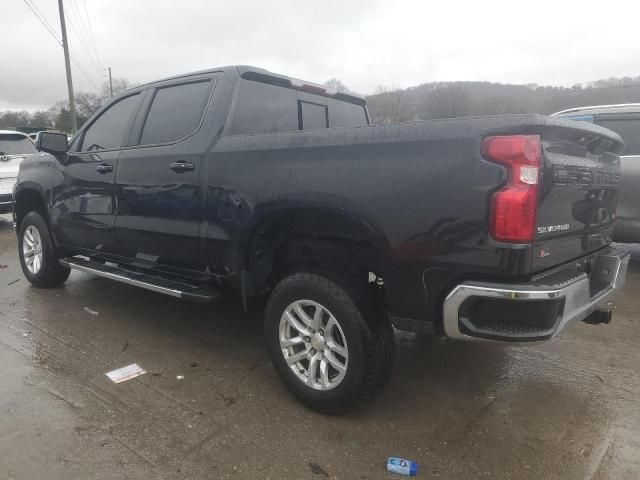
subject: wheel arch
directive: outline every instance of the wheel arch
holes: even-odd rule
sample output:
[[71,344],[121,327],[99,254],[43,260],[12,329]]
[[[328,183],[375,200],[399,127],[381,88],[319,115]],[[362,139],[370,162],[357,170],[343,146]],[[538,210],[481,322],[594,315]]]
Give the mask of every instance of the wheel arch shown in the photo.
[[18,229],[25,215],[32,211],[36,211],[41,214],[43,218],[50,227],[49,211],[42,192],[38,186],[29,182],[25,184],[21,184],[19,189],[16,190],[14,201],[14,206],[13,213],[15,222]]
[[293,206],[289,204],[271,205],[257,211],[240,245],[240,271],[244,272],[243,285],[247,297],[260,293],[269,287],[269,283],[278,272],[292,264],[327,265],[347,266],[357,270],[371,271],[380,274],[384,272],[391,258],[391,248],[387,238],[379,227],[361,211],[323,203],[306,201],[300,202]]

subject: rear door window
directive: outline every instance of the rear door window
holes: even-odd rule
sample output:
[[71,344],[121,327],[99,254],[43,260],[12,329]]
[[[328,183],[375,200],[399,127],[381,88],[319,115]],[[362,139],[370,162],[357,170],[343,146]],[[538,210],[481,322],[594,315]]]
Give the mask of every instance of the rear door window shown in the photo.
[[198,128],[202,120],[209,96],[211,87],[211,80],[167,86],[157,89],[150,106],[142,131],[140,139],[140,145],[147,145],[169,143],[180,140],[194,133]]
[[123,144],[126,135],[128,135],[130,123],[133,114],[137,112],[140,98],[140,94],[136,93],[120,100],[106,109],[88,128],[83,135],[82,147],[82,151],[91,151],[120,148]]
[[255,134],[290,131],[298,130],[298,114],[296,102],[297,93],[293,90],[250,80],[241,80],[239,88],[233,123],[230,130],[230,134]]
[[31,154],[38,153],[32,141],[28,138],[19,134],[0,134],[0,155],[10,155]]
[[597,118],[596,123],[617,133],[621,136],[625,143],[625,147],[621,155],[640,155],[640,115],[630,117],[617,116],[613,117],[601,116]]

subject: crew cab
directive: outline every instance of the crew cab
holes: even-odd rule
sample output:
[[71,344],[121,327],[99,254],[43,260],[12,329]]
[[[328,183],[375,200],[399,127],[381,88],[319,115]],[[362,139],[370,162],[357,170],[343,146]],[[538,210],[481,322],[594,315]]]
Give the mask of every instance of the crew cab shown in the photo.
[[598,126],[531,115],[481,117],[370,126],[364,98],[251,67],[233,66],[184,75],[139,86],[120,95],[89,119],[68,144],[65,135],[42,132],[36,147],[47,154],[23,161],[16,189],[14,209],[22,268],[27,279],[39,288],[61,285],[73,268],[194,302],[213,303],[224,292],[236,293],[244,307],[266,298],[265,341],[273,366],[290,391],[309,406],[323,412],[341,412],[363,403],[390,377],[395,349],[393,327],[423,334],[436,334],[459,340],[523,342],[546,340],[558,334],[569,321],[609,322],[611,295],[624,284],[629,254],[611,245],[623,143],[617,134]]

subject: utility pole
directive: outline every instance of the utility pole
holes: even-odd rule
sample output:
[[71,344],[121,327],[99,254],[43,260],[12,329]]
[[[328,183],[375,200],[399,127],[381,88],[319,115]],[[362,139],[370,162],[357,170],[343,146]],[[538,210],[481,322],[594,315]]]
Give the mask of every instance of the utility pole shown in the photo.
[[65,60],[66,75],[68,90],[72,132],[73,134],[77,129],[77,125],[75,104],[73,87],[70,63],[69,51],[68,44],[65,19],[63,5],[63,0],[58,0],[60,20],[62,36],[62,43]]
[[109,78],[110,96],[112,99],[113,97],[113,89],[112,82],[111,67],[108,67]]

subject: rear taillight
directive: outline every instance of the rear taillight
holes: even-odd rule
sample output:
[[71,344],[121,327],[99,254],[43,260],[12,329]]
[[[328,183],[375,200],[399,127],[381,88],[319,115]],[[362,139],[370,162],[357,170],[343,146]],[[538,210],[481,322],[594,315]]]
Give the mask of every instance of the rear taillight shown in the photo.
[[507,185],[495,193],[491,198],[490,235],[497,241],[513,243],[528,243],[532,241],[534,236],[538,194],[538,182],[541,163],[541,146],[540,137],[536,135],[489,136],[482,141],[482,154],[485,159],[506,166],[508,173]]

